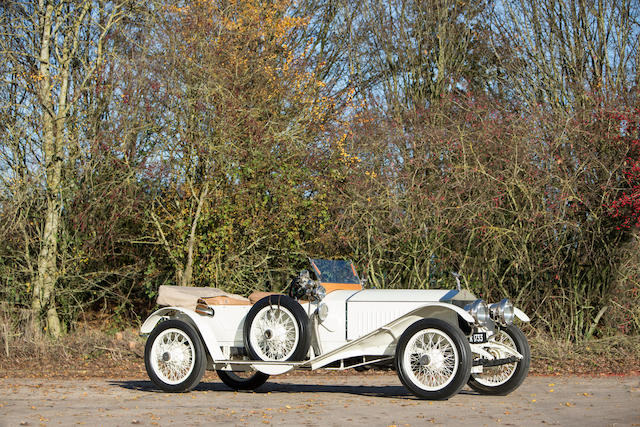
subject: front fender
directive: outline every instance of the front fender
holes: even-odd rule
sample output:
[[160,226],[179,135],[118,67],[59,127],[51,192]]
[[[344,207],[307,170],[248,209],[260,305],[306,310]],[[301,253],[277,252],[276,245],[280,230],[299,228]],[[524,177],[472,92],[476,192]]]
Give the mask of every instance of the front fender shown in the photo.
[[458,323],[458,316],[468,323],[473,323],[474,319],[468,312],[457,306],[450,304],[438,302],[427,303],[360,337],[349,341],[346,344],[308,361],[303,365],[315,369],[320,368],[334,361],[351,357],[366,355],[391,356],[395,355],[395,347],[400,337],[408,327],[417,321],[426,318],[437,318],[448,322],[457,327]]
[[406,314],[401,317],[410,316],[418,316],[423,318],[432,317],[437,317],[437,313],[440,313],[444,311],[452,311],[459,315],[464,320],[470,323],[474,323],[475,320],[471,314],[462,308],[452,304],[439,302],[435,302],[431,303],[428,303]]
[[530,322],[530,318],[521,310],[517,308],[514,307],[514,313],[517,318],[524,322]]
[[161,319],[166,318],[179,319],[191,324],[199,333],[208,352],[214,362],[225,359],[217,339],[210,325],[211,320],[191,310],[180,307],[164,307],[151,314],[145,321],[141,327],[140,334],[149,334]]
[[475,320],[467,311],[453,304],[437,302],[428,303],[401,316],[397,319],[386,326],[389,332],[393,334],[397,340],[408,326],[421,319],[428,318],[437,318],[448,322],[456,326],[458,325],[458,316],[468,323],[473,324]]

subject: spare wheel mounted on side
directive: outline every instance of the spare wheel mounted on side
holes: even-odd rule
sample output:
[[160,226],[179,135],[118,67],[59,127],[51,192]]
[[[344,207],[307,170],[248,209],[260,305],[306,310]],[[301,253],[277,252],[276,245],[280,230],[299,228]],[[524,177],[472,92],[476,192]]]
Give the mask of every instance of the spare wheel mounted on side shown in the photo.
[[307,356],[311,342],[309,327],[309,318],[300,304],[293,299],[285,295],[276,294],[262,298],[252,306],[244,321],[244,343],[251,360],[278,361],[301,361]]

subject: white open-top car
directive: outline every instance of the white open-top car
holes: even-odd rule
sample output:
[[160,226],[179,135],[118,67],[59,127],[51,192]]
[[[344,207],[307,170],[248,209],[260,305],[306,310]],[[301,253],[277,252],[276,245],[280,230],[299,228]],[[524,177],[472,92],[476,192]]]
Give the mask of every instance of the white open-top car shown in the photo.
[[353,265],[350,261],[310,259],[312,270],[302,272],[290,285],[288,295],[257,292],[246,298],[211,288],[161,286],[157,303],[166,306],[151,314],[141,327],[141,334],[148,335],[145,351],[145,366],[151,380],[163,390],[173,392],[189,391],[199,383],[206,369],[216,370],[223,383],[236,390],[252,390],[264,384],[268,377],[297,369],[345,369],[392,361],[401,381],[407,389],[420,398],[445,399],[455,394],[466,384],[476,391],[487,394],[506,394],[517,388],[527,375],[530,363],[530,350],[525,335],[513,324],[515,317],[526,323],[530,319],[507,299],[489,305],[464,289],[442,290],[364,289]]

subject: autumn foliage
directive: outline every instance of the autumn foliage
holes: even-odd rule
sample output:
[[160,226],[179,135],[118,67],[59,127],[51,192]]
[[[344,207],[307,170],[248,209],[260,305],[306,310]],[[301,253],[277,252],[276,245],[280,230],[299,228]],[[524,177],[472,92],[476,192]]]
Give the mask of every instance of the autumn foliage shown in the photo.
[[640,109],[636,109],[619,113],[614,115],[615,122],[620,124],[620,128],[619,135],[616,135],[617,143],[627,150],[625,159],[623,175],[624,179],[619,186],[620,195],[611,204],[612,216],[621,221],[617,228],[629,230],[634,227],[640,227]]
[[[89,311],[104,311],[115,321],[130,322],[153,308],[158,285],[213,286],[244,294],[254,290],[282,290],[310,256],[352,258],[371,284],[385,288],[453,287],[453,270],[463,274],[465,286],[490,301],[509,296],[533,317],[533,327],[559,338],[578,341],[596,336],[639,333],[640,125],[637,71],[638,23],[628,18],[638,9],[634,2],[560,2],[568,7],[550,10],[538,0],[494,2],[416,1],[342,3],[281,0],[112,1],[84,0],[75,4],[43,1],[34,9],[19,1],[0,2],[0,76],[0,293],[13,329],[38,333],[58,318],[67,331]],[[45,36],[54,28],[61,35],[47,57]],[[47,27],[38,16],[48,16],[56,22]],[[47,293],[35,290],[47,283]]]

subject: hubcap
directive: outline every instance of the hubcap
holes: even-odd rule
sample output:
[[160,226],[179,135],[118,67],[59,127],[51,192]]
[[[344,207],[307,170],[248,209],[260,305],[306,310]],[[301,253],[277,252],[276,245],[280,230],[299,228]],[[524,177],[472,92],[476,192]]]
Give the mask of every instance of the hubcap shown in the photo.
[[425,354],[426,355],[421,356],[419,360],[420,365],[422,366],[426,366],[430,364],[430,360],[431,360],[429,356]]

